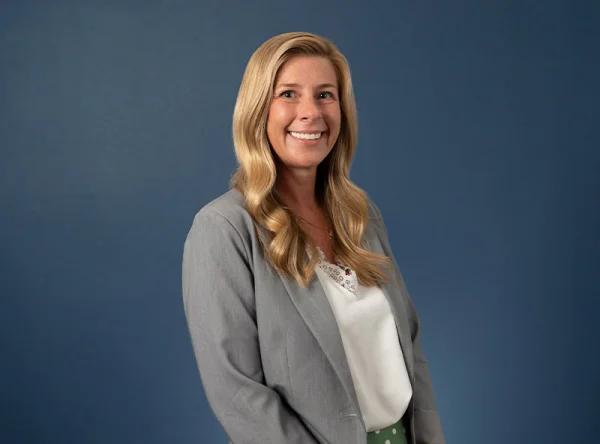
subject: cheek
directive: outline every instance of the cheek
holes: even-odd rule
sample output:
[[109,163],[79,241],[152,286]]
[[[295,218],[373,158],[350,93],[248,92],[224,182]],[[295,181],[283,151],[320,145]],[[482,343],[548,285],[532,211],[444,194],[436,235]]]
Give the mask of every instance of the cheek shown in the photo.
[[341,123],[341,116],[339,112],[334,110],[329,116],[329,120],[328,124],[331,129],[331,131],[332,135],[336,135],[340,131]]
[[286,112],[281,106],[272,106],[269,111],[267,123],[267,136],[272,147],[278,154],[281,147],[284,143],[285,136],[284,132],[287,125]]
[[282,129],[280,128],[288,125],[289,115],[290,114],[286,107],[274,105],[270,108],[269,117],[269,125],[274,129]]
[[333,127],[339,128],[341,123],[341,110],[339,104],[337,104],[333,106],[328,110],[328,114],[330,122]]

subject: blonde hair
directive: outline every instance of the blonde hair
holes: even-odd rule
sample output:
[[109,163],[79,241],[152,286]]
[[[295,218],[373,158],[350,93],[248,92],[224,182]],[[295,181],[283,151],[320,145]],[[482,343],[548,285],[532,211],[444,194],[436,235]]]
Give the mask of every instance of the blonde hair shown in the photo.
[[304,233],[289,210],[278,200],[274,189],[277,173],[276,165],[267,136],[266,125],[276,77],[283,64],[295,55],[321,56],[330,60],[335,68],[338,83],[341,112],[341,123],[339,136],[332,150],[317,168],[316,198],[323,207],[332,226],[334,244],[333,249],[336,259],[355,270],[359,282],[365,286],[372,286],[388,280],[390,276],[382,269],[391,265],[391,259],[363,248],[363,240],[369,216],[367,194],[350,180],[349,171],[357,140],[357,115],[349,65],[345,57],[331,41],[323,37],[308,32],[291,32],[277,35],[262,43],[250,57],[243,76],[234,110],[232,130],[235,152],[239,165],[230,180],[230,186],[239,190],[245,198],[245,205],[255,222],[270,233],[270,239],[262,244],[265,257],[275,269],[291,277],[304,287],[312,280],[319,257],[316,248]]

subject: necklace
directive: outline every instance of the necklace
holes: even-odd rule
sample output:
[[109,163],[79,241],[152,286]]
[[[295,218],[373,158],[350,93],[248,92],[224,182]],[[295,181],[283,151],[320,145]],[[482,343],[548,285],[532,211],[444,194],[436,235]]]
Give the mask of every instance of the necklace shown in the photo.
[[298,215],[295,215],[297,218],[320,230],[323,231],[327,231],[329,239],[333,239],[333,231],[330,229],[325,229],[314,224],[302,217]]

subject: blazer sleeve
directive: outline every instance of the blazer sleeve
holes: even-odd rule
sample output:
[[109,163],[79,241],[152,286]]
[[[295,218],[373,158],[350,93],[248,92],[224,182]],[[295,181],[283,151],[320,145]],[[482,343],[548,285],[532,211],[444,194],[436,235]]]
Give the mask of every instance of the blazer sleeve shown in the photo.
[[384,223],[382,215],[378,207],[371,201],[371,205],[375,216],[376,224],[386,255],[392,259],[395,277],[399,286],[407,297],[409,313],[409,319],[413,320],[411,324],[411,335],[414,359],[415,379],[413,390],[414,418],[414,433],[417,444],[446,444],[440,418],[437,409],[427,362],[420,341],[420,321],[414,304],[408,291],[406,284],[391,248],[389,241],[387,229]]
[[229,220],[214,209],[205,207],[196,216],[184,244],[182,267],[182,283],[185,314],[202,383],[208,402],[231,441],[237,444],[296,443],[317,443],[316,439],[280,396],[265,384],[260,356],[256,318],[253,272],[246,247],[242,237]]

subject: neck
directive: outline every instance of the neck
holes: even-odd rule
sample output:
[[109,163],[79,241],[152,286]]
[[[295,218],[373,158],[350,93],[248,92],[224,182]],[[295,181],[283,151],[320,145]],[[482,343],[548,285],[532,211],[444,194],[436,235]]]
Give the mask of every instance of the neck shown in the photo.
[[301,214],[319,207],[315,194],[316,174],[316,168],[306,169],[290,169],[283,167],[278,170],[275,187],[281,199],[283,204],[295,210]]

